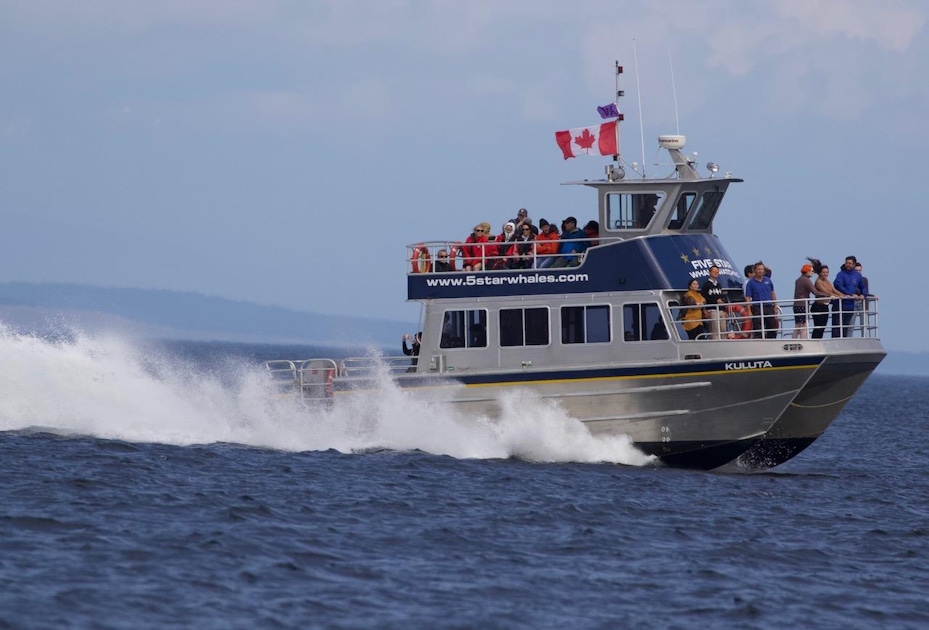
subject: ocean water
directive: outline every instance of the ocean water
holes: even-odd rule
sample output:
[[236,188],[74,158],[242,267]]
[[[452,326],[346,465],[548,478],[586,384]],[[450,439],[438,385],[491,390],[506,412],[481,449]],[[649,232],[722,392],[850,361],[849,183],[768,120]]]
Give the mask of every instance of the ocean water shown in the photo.
[[771,471],[753,474],[724,474],[662,469],[621,439],[595,440],[552,407],[514,393],[500,422],[461,417],[438,403],[412,401],[387,383],[380,395],[328,412],[313,412],[273,391],[260,368],[263,359],[310,355],[311,349],[223,344],[149,344],[76,334],[45,340],[0,330],[0,628],[761,628],[926,628],[929,624],[929,378],[872,376],[823,437],[797,458]]

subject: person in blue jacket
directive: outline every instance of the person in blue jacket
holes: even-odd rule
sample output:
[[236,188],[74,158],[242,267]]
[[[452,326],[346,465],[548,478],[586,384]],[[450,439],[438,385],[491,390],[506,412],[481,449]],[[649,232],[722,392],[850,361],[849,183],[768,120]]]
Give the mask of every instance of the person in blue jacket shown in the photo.
[[749,303],[754,316],[753,325],[753,338],[776,338],[778,333],[778,325],[777,314],[780,308],[774,303],[777,298],[770,276],[766,274],[766,268],[764,263],[760,261],[753,266],[754,274],[747,282],[745,286],[745,301]]
[[577,227],[577,221],[575,217],[570,216],[565,219],[563,226],[564,227],[559,244],[559,256],[551,266],[554,267],[574,267],[580,264],[580,256],[589,246],[585,232]]
[[841,337],[850,337],[852,333],[851,321],[855,314],[856,301],[865,299],[868,294],[866,285],[861,274],[855,269],[857,262],[856,256],[847,256],[842,268],[832,281],[835,288],[845,296],[840,300],[841,310],[841,322],[840,333]]

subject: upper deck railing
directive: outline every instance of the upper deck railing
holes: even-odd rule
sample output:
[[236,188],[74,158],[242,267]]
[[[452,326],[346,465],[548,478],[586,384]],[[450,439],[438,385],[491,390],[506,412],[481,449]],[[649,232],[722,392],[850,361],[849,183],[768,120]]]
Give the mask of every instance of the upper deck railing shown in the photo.
[[[627,239],[619,236],[607,235],[574,239],[562,239],[543,241],[518,241],[471,243],[447,241],[427,241],[407,246],[408,273],[440,273],[452,271],[465,271],[468,261],[476,261],[480,263],[479,271],[515,271],[544,268],[554,264],[554,260],[564,255],[557,253],[562,243],[577,247],[578,251],[565,253],[574,266],[582,261],[588,248],[603,244],[622,241]],[[539,245],[554,244],[556,253],[539,253]],[[437,264],[441,262],[448,263],[449,269],[443,269]],[[444,251],[446,256],[439,256]]]

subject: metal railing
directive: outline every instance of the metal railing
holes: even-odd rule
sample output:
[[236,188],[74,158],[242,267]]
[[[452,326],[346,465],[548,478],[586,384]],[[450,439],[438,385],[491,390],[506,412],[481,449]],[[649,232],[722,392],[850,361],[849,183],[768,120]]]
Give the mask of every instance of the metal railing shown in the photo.
[[[878,298],[870,296],[854,301],[854,309],[845,308],[848,298],[832,300],[825,306],[826,310],[813,310],[815,300],[782,300],[763,302],[740,302],[717,307],[704,305],[692,306],[670,303],[669,308],[680,337],[683,341],[691,340],[692,329],[702,325],[702,329],[693,340],[790,339],[820,339],[858,337],[879,338],[878,311]],[[805,312],[795,312],[793,307],[805,305]],[[695,310],[701,311],[698,316],[692,315]],[[823,309],[823,305],[817,305],[816,309]]]
[[283,392],[299,391],[305,401],[322,403],[330,401],[333,395],[332,382],[337,375],[339,368],[334,360],[326,358],[315,358],[295,361],[289,360],[277,360],[267,361],[265,365],[273,383]]
[[[443,273],[437,269],[437,262],[447,262],[451,268],[447,271],[465,271],[465,263],[473,257],[466,255],[466,248],[475,248],[473,259],[480,262],[480,269],[472,269],[476,271],[516,271],[524,269],[547,268],[555,264],[555,260],[563,256],[572,262],[568,266],[577,266],[582,262],[587,249],[607,241],[622,241],[622,237],[604,237],[573,239],[562,239],[547,241],[490,241],[482,243],[469,243],[445,241],[427,241],[407,246],[407,260],[409,273]],[[562,243],[575,243],[581,245],[582,251],[561,254],[557,251]],[[556,244],[556,254],[538,254],[536,245],[543,244]],[[506,251],[515,246],[515,252],[507,256]],[[444,250],[448,255],[441,259],[438,254]]]
[[403,355],[404,356],[386,356],[352,357],[343,359],[339,366],[339,376],[355,377],[372,376],[384,370],[391,374],[396,374],[415,371],[411,357]]

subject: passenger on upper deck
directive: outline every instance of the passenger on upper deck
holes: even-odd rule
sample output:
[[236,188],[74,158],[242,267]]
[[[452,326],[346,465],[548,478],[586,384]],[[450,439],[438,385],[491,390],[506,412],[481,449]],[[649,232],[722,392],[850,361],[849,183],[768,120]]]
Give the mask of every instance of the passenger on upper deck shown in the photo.
[[583,231],[577,227],[577,221],[575,217],[569,215],[564,222],[564,230],[560,240],[559,251],[559,256],[551,266],[558,267],[578,266],[581,262],[580,255],[587,249],[588,245]]
[[461,251],[463,256],[463,271],[478,271],[483,269],[487,254],[485,250],[488,241],[489,229],[489,223],[482,223],[477,225],[461,247]]
[[516,256],[515,237],[516,239],[515,224],[512,222],[506,222],[502,227],[502,232],[495,237],[494,242],[498,244],[488,249],[494,259],[485,266],[495,269],[502,269],[510,267],[511,259]]
[[446,248],[440,248],[437,253],[436,261],[434,267],[434,272],[447,272],[454,271],[454,261],[449,259],[448,253]]
[[524,223],[530,223],[532,231],[534,235],[539,233],[539,230],[536,226],[532,225],[532,221],[529,217],[526,208],[520,208],[516,218],[511,220],[515,227],[517,234],[521,234],[521,228]]
[[534,260],[533,249],[533,241],[535,236],[529,223],[524,223],[515,236],[515,257],[509,260],[509,268],[518,269],[527,269],[532,268]]
[[586,237],[590,238],[588,247],[594,247],[599,245],[599,224],[596,220],[591,220],[584,226],[583,230]]
[[557,260],[559,236],[557,226],[551,224],[544,218],[539,221],[540,232],[535,239],[535,248],[537,259],[536,268],[548,268]]

